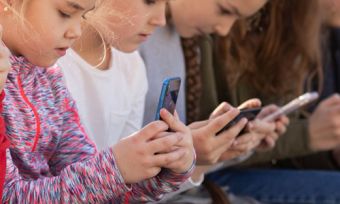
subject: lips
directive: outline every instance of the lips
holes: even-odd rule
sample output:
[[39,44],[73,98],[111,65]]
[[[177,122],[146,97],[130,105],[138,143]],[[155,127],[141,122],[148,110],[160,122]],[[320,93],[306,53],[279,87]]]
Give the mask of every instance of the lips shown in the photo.
[[60,47],[62,48],[57,48],[55,49],[58,55],[60,56],[64,56],[65,55],[67,50],[69,47]]
[[142,41],[146,41],[151,34],[139,34],[139,36]]

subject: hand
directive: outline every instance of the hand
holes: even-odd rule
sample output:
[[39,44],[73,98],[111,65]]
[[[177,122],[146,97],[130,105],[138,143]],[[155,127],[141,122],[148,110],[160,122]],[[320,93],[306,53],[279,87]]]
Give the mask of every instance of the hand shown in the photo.
[[340,145],[340,97],[337,93],[321,102],[313,113],[309,119],[308,129],[309,133],[309,144],[311,149],[315,151],[320,151],[329,150],[334,148]]
[[[161,167],[165,166],[182,158],[186,153],[182,151],[172,151],[185,137],[181,134],[165,135],[169,127],[164,121],[156,121],[149,124],[141,130],[130,136],[121,140],[113,147],[113,151],[116,161],[118,167],[124,180],[127,184],[135,183],[156,176],[161,171]],[[163,135],[165,136],[157,138],[157,135]],[[168,153],[159,153],[161,152],[170,152]]]
[[6,82],[7,76],[9,71],[11,67],[11,64],[9,59],[10,55],[10,51],[9,50],[2,41],[2,26],[0,25],[0,62],[0,93],[1,93],[3,89]]
[[194,145],[196,151],[197,157],[197,164],[204,165],[214,164],[219,161],[220,156],[230,148],[234,141],[236,137],[245,126],[248,120],[244,119],[240,120],[238,123],[227,130],[217,135],[216,134],[227,124],[239,114],[239,110],[233,107],[226,103],[222,103],[215,109],[210,118],[210,119],[205,121],[195,122],[189,125],[191,129],[193,137]]
[[340,27],[340,0],[321,0],[320,2],[322,14],[324,20],[329,26]]
[[[277,119],[273,122],[274,124],[274,130],[273,130],[269,128],[267,130],[263,129],[262,128],[262,133],[266,135],[262,141],[260,143],[256,149],[258,151],[267,151],[274,148],[277,141],[279,137],[285,133],[289,124],[289,119],[287,116],[283,115]],[[268,115],[278,110],[280,108],[275,105],[269,105],[265,107],[264,107],[257,117],[260,121]],[[266,123],[269,124],[273,124],[271,123]]]
[[186,126],[180,121],[178,116],[176,112],[175,113],[175,117],[172,116],[166,109],[162,109],[160,113],[161,117],[168,125],[172,132],[168,132],[168,137],[179,137],[184,138],[178,143],[177,143],[173,149],[172,153],[176,153],[182,156],[176,160],[168,163],[162,166],[162,167],[170,169],[174,172],[177,173],[184,173],[188,171],[192,166],[194,162],[195,158],[195,150],[193,146],[192,136],[191,133],[190,128]]

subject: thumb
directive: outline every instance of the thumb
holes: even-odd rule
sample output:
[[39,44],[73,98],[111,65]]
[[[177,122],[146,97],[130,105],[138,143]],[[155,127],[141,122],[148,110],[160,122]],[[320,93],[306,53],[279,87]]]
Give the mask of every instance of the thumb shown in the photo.
[[338,94],[333,94],[333,95],[321,102],[320,106],[329,106],[336,105],[340,103],[340,95]]
[[259,107],[261,106],[261,102],[260,99],[254,98],[252,99],[250,99],[242,103],[238,108],[238,109],[253,108]]

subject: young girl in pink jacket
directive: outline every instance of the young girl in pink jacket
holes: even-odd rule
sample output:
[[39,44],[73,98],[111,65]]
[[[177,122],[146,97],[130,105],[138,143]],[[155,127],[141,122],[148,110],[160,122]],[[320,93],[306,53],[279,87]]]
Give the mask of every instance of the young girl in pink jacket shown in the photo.
[[[173,191],[190,176],[195,163],[190,130],[177,119],[163,109],[161,113],[163,121],[156,121],[110,148],[97,152],[94,146],[87,137],[80,122],[75,103],[64,86],[60,69],[53,65],[58,58],[64,55],[66,51],[81,34],[81,21],[94,6],[94,0],[47,0],[43,1],[29,0],[0,1],[0,23],[3,27],[2,39],[12,54],[8,59],[8,52],[3,44],[0,49],[2,65],[0,75],[0,86],[2,93],[6,95],[2,102],[3,106],[2,114],[6,129],[6,135],[11,144],[7,155],[7,170],[3,193],[2,201],[6,203],[99,203],[146,202],[160,199],[163,194]],[[175,132],[166,132],[170,128]]]

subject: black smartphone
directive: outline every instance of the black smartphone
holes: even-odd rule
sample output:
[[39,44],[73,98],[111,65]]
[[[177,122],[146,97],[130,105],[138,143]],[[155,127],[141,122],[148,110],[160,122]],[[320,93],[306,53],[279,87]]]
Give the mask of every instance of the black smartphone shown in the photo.
[[176,104],[180,88],[181,82],[181,78],[179,77],[170,77],[172,78],[167,78],[163,80],[162,88],[159,100],[158,107],[157,107],[155,120],[160,120],[160,110],[163,108],[167,109],[173,115],[176,107]]
[[[261,107],[257,107],[259,108],[255,108],[241,109],[239,115],[238,115],[231,121],[219,131],[216,135],[217,135],[224,131],[228,129],[232,126],[239,122],[242,118],[247,118],[248,120],[249,121],[254,120],[258,114],[261,110]],[[242,131],[244,131],[243,129]]]

